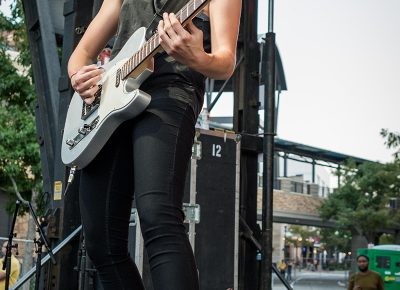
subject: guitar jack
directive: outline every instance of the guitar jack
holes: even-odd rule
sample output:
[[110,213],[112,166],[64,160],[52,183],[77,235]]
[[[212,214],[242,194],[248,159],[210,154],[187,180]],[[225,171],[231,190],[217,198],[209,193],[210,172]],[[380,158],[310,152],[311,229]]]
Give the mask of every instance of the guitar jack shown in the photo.
[[68,191],[70,184],[73,182],[74,178],[74,177],[76,170],[76,168],[78,167],[74,166],[72,167],[71,167],[68,178],[66,187],[64,193],[64,197],[65,197]]

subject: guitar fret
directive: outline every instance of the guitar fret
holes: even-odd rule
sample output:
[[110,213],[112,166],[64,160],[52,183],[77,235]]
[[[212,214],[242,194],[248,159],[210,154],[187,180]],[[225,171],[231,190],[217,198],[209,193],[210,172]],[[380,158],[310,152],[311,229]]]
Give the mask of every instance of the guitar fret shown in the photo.
[[151,37],[148,42],[149,54],[151,54],[152,50],[152,37]]
[[189,14],[189,8],[187,5],[185,11],[186,9],[186,20],[188,18]]
[[134,56],[134,66],[137,67],[137,51]]
[[[158,33],[153,34],[149,40],[145,42],[143,46],[137,51],[124,63],[120,69],[121,73],[121,79],[126,78],[132,71],[138,67],[140,63],[154,52],[160,45],[160,41]],[[197,9],[203,5],[203,3],[208,2],[205,0],[191,0],[178,12],[176,14],[177,19],[182,23],[189,19]]]
[[150,55],[152,51],[151,48],[151,42],[148,42],[147,45],[148,50],[147,55],[148,57]]
[[186,6],[188,6],[188,10],[187,8],[188,12],[190,11],[190,14],[193,13],[194,9],[192,7],[192,3],[190,3]]

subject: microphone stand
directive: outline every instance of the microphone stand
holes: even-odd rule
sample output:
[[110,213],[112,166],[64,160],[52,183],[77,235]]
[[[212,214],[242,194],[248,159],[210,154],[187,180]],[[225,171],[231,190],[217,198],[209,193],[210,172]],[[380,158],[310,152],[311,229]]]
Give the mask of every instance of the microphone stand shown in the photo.
[[[39,239],[34,239],[36,246],[37,260],[36,265],[36,269],[35,290],[39,289],[39,281],[41,273],[41,268],[42,250],[43,244],[47,251],[53,265],[55,265],[56,261],[52,250],[49,246],[49,244],[45,234],[43,230],[44,221],[40,222],[43,224],[39,224],[37,216],[30,202],[23,199],[18,190],[15,180],[10,176],[11,181],[13,185],[15,191],[17,195],[16,208],[13,221],[12,230],[10,234],[9,243],[12,238],[12,233],[14,228],[16,217],[17,211],[21,202],[29,207],[30,212],[36,225],[36,230],[39,235]],[[8,290],[7,286],[4,290]],[[11,254],[11,249],[10,252]]]
[[[18,190],[17,185],[14,179],[10,176],[11,181],[14,187],[14,189],[17,195],[16,208],[14,215],[14,218],[10,235],[9,242],[9,246],[12,239],[12,233],[14,230],[15,221],[17,216],[18,209],[21,202],[29,207],[30,212],[36,225],[36,231],[39,235],[39,239],[34,239],[36,246],[37,259],[36,260],[36,269],[35,290],[39,290],[39,283],[42,265],[42,247],[45,246],[48,254],[53,265],[57,264],[56,260],[54,256],[53,252],[49,246],[49,243],[44,232],[43,231],[43,227],[45,223],[42,219],[41,224],[39,224],[37,216],[30,202],[22,198]],[[8,284],[6,280],[6,286],[5,290],[8,290]],[[11,247],[9,251],[7,247],[7,254],[10,252],[11,255]],[[72,178],[75,171],[72,172]],[[4,271],[4,265],[3,268]]]
[[92,289],[98,289],[95,284],[96,282],[95,276],[97,272],[97,270],[93,268],[91,268],[92,264],[87,254],[84,235],[85,234],[81,233],[80,246],[80,248],[78,253],[78,257],[77,266],[73,269],[78,272],[79,280],[79,285],[78,290]]
[[2,269],[7,271],[6,272],[5,283],[5,288],[3,289],[8,290],[9,288],[9,283],[11,271],[11,262],[12,248],[17,248],[18,246],[17,244],[13,245],[12,242],[14,235],[15,237],[14,230],[14,229],[18,212],[20,205],[21,202],[17,199],[14,214],[12,222],[10,231],[7,245],[6,250],[6,254],[4,258]]
[[28,205],[31,214],[36,225],[36,230],[39,234],[39,238],[34,240],[36,247],[37,258],[36,262],[35,285],[35,290],[39,290],[41,271],[42,248],[44,245],[50,257],[51,261],[55,266],[56,262],[56,261],[53,253],[51,248],[49,247],[49,243],[45,234],[43,230],[44,222],[43,220],[40,225],[37,216],[30,202],[26,201],[25,204]]

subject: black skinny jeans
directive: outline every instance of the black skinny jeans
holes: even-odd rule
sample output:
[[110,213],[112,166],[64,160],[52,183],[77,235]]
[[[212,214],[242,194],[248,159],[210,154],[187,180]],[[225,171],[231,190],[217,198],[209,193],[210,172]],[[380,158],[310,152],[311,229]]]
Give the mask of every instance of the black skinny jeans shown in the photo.
[[152,92],[153,99],[147,110],[138,117],[123,124],[118,128],[96,158],[82,170],[80,189],[80,205],[87,250],[98,272],[103,286],[105,290],[144,289],[139,273],[128,252],[128,231],[132,200],[134,195],[140,220],[143,237],[148,255],[153,283],[155,290],[199,290],[197,271],[192,250],[183,224],[182,199],[186,172],[194,136],[194,128],[197,115],[189,103],[165,96],[165,91]]

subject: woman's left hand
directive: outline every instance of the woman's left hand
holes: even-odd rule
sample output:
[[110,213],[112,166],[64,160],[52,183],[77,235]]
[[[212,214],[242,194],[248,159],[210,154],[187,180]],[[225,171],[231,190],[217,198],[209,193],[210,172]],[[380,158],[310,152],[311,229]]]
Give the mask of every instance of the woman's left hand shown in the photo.
[[205,54],[203,44],[203,32],[194,25],[191,20],[184,29],[180,22],[173,13],[163,13],[163,20],[159,21],[158,30],[158,34],[160,38],[160,43],[167,54],[173,57],[180,63],[193,67]]

